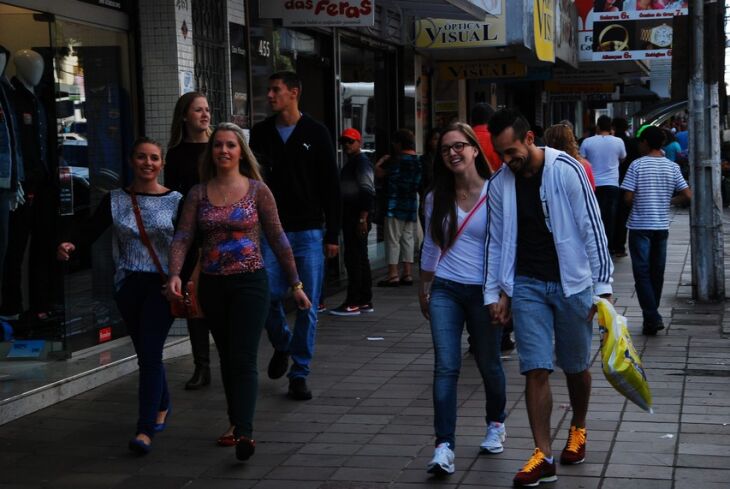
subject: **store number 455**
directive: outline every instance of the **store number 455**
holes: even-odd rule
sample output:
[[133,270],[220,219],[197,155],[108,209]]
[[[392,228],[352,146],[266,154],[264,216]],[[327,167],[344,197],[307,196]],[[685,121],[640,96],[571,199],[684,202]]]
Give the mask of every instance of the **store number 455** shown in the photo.
[[259,55],[267,58],[270,57],[271,53],[271,42],[269,41],[263,40],[259,40],[257,48],[257,51]]

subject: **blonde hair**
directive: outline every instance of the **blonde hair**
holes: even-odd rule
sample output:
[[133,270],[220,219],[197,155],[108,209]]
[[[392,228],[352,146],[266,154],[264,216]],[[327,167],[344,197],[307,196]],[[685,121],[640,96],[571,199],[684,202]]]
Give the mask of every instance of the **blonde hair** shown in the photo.
[[208,142],[208,146],[204,157],[200,164],[199,170],[199,174],[201,182],[205,182],[209,181],[216,176],[217,170],[212,156],[212,152],[216,134],[221,131],[229,131],[235,134],[241,149],[241,158],[239,162],[239,172],[249,178],[256,180],[263,180],[259,164],[246,142],[244,132],[238,125],[228,122],[224,122],[217,125],[213,131]]
[[543,138],[545,145],[565,152],[572,157],[579,161],[583,159],[580,155],[579,148],[572,129],[568,125],[560,123],[562,124],[556,124],[548,128],[544,133]]
[[[203,93],[194,91],[183,94],[178,100],[175,105],[168,144],[168,149],[172,148],[182,143],[187,136],[185,126],[185,117],[192,103],[199,98],[207,99]],[[210,126],[206,132],[210,138],[212,131]]]

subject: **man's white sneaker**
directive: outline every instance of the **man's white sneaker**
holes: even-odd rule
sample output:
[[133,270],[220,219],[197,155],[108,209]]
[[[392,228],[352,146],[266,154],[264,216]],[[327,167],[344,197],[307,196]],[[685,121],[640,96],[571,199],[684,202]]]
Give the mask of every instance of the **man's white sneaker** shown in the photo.
[[453,450],[450,449],[448,443],[445,442],[438,445],[435,450],[432,460],[427,464],[427,472],[433,474],[453,474],[455,471],[455,467],[454,460],[455,456]]
[[485,438],[481,444],[480,449],[482,453],[497,454],[503,452],[504,449],[502,445],[506,437],[505,423],[489,422],[486,432]]

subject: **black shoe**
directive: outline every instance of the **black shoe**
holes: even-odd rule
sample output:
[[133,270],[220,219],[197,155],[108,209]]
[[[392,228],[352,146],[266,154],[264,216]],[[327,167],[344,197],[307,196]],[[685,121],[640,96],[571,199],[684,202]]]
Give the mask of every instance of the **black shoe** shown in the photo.
[[279,379],[286,373],[288,368],[289,352],[286,352],[275,350],[269,363],[268,368],[268,374],[269,378],[274,379]]
[[312,392],[308,388],[304,377],[291,378],[289,384],[288,396],[293,399],[298,400],[308,400],[312,399]]
[[662,321],[656,322],[643,322],[642,334],[648,336],[652,336],[656,335],[658,331],[665,329],[665,327]]
[[328,314],[339,316],[353,316],[360,315],[360,307],[356,305],[349,305],[345,303],[336,308],[330,310]]
[[503,336],[502,340],[501,341],[501,352],[507,352],[511,351],[515,348],[515,344],[510,337],[509,333],[508,335]]
[[368,302],[370,303],[363,304],[359,306],[359,309],[361,313],[371,313],[375,311],[374,307],[372,302]]
[[255,453],[255,441],[251,439],[241,436],[236,441],[236,459],[243,461],[247,460]]
[[185,390],[196,390],[200,389],[209,385],[211,380],[210,370],[208,367],[202,368],[196,367],[192,377],[190,379],[185,385]]

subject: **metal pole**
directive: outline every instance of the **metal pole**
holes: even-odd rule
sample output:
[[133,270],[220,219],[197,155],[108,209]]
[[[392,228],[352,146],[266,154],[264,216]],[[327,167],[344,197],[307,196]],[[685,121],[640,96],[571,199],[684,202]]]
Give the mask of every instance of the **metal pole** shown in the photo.
[[713,21],[719,13],[717,2],[710,1],[708,8],[709,29],[705,29],[705,1],[693,0],[690,12],[693,32],[692,73],[689,92],[690,124],[690,157],[691,165],[690,182],[693,192],[690,215],[691,235],[693,298],[702,301],[723,300],[725,295],[724,272],[724,257],[722,227],[722,210],[720,190],[720,140],[718,76],[717,70],[707,69],[712,63],[705,63],[706,42],[712,55],[716,55],[719,40],[717,29],[719,24]]

